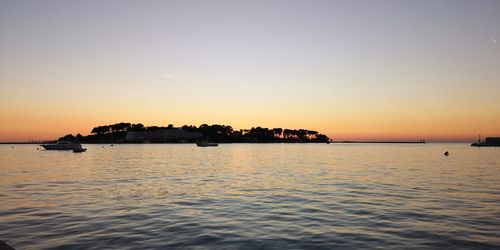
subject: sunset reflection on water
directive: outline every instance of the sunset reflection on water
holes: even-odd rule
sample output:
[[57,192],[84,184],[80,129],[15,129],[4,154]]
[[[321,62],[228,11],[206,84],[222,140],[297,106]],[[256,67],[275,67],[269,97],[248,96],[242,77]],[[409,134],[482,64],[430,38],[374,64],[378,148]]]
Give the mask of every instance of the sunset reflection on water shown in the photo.
[[[167,145],[163,144],[119,145],[86,145],[88,151],[79,155],[69,152],[36,150],[36,145],[0,145],[0,239],[19,249],[34,249],[79,247],[89,249],[102,247],[128,249],[139,247],[155,248],[170,247],[245,248],[378,247],[478,247],[493,248],[499,246],[500,210],[500,155],[497,148],[472,148],[464,144],[390,145],[386,144],[222,144],[216,148],[198,148],[191,144]],[[444,151],[450,151],[450,157],[443,156]]]

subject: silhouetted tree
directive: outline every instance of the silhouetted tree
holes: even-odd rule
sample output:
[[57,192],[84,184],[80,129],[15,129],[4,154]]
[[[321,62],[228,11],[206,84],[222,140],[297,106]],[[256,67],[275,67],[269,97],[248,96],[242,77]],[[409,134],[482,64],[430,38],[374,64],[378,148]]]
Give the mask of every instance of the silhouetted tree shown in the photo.
[[289,140],[292,135],[292,133],[293,131],[289,129],[284,129],[283,131],[283,135],[284,139]]
[[162,127],[156,126],[149,126],[145,129],[148,131],[154,131],[159,129]]
[[186,131],[193,132],[198,132],[198,128],[196,126],[190,125],[183,125],[181,128]]
[[108,126],[100,126],[93,128],[91,132],[93,134],[104,134],[110,131],[110,127]]
[[77,141],[81,141],[83,137],[80,133],[78,133],[75,138]]
[[268,142],[273,141],[274,137],[274,131],[267,128],[258,127],[254,128],[254,127],[250,129],[250,131],[245,135],[249,138],[254,139],[254,141],[259,142]]
[[328,136],[322,134],[318,134],[314,140],[316,142],[327,142],[331,140],[327,137]]
[[283,129],[281,128],[273,128],[272,130],[273,132],[275,137],[280,138],[282,133],[283,133]]
[[133,131],[141,131],[145,130],[144,125],[140,123],[136,124],[132,124],[130,129],[128,130]]
[[74,141],[76,139],[74,135],[70,134],[66,135],[62,137],[61,137],[57,140],[66,141]]

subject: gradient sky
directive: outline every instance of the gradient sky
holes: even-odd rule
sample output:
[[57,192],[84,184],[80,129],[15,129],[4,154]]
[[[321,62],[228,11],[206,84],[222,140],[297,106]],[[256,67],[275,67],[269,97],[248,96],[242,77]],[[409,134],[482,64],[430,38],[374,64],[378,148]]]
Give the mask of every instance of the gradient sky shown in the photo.
[[423,0],[419,1],[305,1],[280,0],[252,1],[111,1],[10,1],[0,0],[0,141],[55,138],[70,133],[88,134],[94,126],[124,121],[148,125],[227,124],[237,129],[256,126],[311,129],[320,131],[337,140],[409,139],[448,140],[474,140],[479,135],[500,135],[500,1]]

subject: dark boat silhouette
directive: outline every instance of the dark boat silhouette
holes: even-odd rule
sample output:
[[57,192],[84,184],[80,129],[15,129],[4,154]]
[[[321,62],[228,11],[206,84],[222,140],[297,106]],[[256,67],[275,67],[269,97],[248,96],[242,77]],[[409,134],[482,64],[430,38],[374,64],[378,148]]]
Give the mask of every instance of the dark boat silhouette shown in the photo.
[[205,140],[201,140],[203,141],[197,141],[196,143],[198,147],[217,147],[218,145],[218,143],[211,143]]
[[84,152],[88,149],[84,148],[75,148],[77,149],[73,149],[73,153],[79,153]]

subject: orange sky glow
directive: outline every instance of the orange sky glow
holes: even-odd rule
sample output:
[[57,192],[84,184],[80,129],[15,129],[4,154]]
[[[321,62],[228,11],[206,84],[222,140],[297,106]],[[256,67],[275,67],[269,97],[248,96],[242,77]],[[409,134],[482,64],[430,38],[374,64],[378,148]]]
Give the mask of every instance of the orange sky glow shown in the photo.
[[69,133],[88,135],[94,126],[126,122],[160,126],[177,125],[225,124],[240,129],[259,126],[317,130],[335,140],[387,140],[474,141],[479,136],[500,136],[500,48],[496,41],[500,38],[500,4],[496,1],[476,3],[464,1],[450,5],[445,2],[369,1],[332,1],[246,2],[164,1],[143,3],[137,2],[70,2],[13,1],[0,3],[0,127],[0,141],[18,141],[55,139]]

